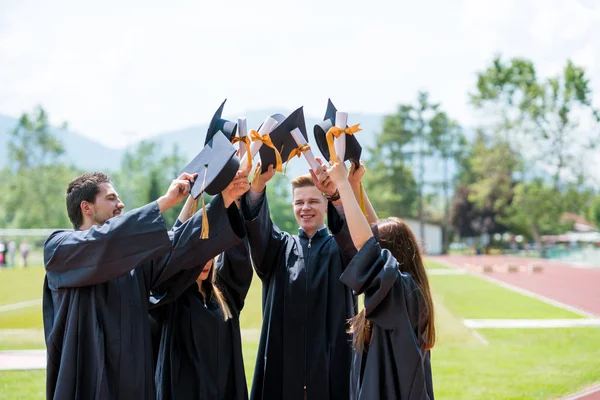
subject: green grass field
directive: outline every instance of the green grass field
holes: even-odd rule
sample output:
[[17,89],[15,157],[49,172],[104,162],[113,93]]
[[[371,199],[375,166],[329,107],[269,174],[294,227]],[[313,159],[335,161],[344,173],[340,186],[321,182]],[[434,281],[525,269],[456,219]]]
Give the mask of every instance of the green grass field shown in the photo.
[[[492,318],[582,318],[577,315],[505,289],[479,278],[468,275],[432,275],[430,278],[435,300],[438,341],[432,352],[432,361],[436,399],[554,399],[571,393],[600,381],[600,328],[541,329],[481,329],[475,332],[465,327],[461,319]],[[36,306],[0,313],[0,350],[44,348],[41,314],[41,306]],[[43,279],[43,268],[32,268],[28,270],[0,271],[0,306],[40,298]],[[261,293],[260,280],[255,276],[241,319],[243,334],[243,347],[247,378],[250,386],[261,325]],[[0,398],[23,399],[44,399],[45,371],[0,371]],[[447,268],[429,261],[428,268]]]

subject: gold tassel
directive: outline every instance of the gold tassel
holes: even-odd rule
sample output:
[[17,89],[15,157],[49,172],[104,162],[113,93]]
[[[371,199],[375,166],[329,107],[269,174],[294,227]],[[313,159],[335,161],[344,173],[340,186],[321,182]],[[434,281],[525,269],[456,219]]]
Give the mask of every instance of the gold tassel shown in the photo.
[[200,239],[208,239],[209,235],[209,226],[208,217],[206,213],[205,202],[203,196],[202,199],[202,214],[203,212],[202,221],[202,229]]
[[[208,217],[206,213],[205,201],[203,195],[204,195],[205,185],[207,171],[207,167],[205,164],[205,168],[203,180],[201,192],[202,200],[202,225],[201,230],[200,239],[207,239],[209,236],[209,226]],[[194,206],[196,209],[198,200],[196,200]]]
[[194,199],[191,205],[188,216],[189,218],[193,217],[193,216],[196,212],[198,208],[199,199]]
[[253,178],[251,184],[252,185],[256,186],[258,184],[258,180],[260,176],[261,172],[261,168],[259,164],[257,164],[255,169],[254,172]]
[[360,198],[359,203],[360,201],[360,207],[364,215],[367,216],[364,197],[364,190],[362,180],[361,180],[359,184],[360,190]]

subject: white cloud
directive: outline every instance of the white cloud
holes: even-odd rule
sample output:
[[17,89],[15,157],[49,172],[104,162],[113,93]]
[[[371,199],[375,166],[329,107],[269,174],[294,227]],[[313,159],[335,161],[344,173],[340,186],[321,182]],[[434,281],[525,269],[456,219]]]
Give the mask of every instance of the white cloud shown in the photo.
[[478,0],[413,2],[392,0],[308,2],[293,3],[259,0],[218,2],[181,1],[171,4],[157,1],[103,2],[101,6],[72,1],[27,1],[0,7],[0,112],[16,115],[42,102],[55,121],[69,120],[70,126],[95,139],[115,146],[122,142],[122,132],[136,132],[143,136],[208,120],[223,98],[229,98],[226,114],[234,117],[248,110],[269,107],[293,108],[304,104],[307,114],[320,115],[329,95],[345,110],[379,113],[393,112],[399,102],[415,100],[417,90],[425,89],[456,118],[465,123],[473,123],[475,117],[465,101],[475,81],[475,72],[485,68],[495,53],[532,58],[541,74],[557,74],[569,56],[589,70],[595,92],[600,94],[600,52],[595,44],[600,38],[597,15],[600,10],[587,0],[487,1]]

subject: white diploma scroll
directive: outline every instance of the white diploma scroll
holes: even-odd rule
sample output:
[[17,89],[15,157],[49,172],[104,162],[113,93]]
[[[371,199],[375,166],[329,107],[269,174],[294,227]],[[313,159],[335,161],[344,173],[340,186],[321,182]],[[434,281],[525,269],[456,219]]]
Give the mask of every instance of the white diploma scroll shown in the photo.
[[[334,147],[339,161],[344,162],[346,146],[346,134],[342,133],[339,138],[335,138],[334,143]],[[342,129],[346,128],[347,124],[348,114],[344,112],[337,111],[335,119],[335,126]]]
[[[308,162],[312,170],[316,173],[320,166],[315,157],[311,149],[303,152],[304,156]],[[299,129],[296,128],[290,132],[296,142],[299,146],[305,145],[307,143],[304,137]]]
[[[277,121],[269,116],[266,118],[258,132],[261,135],[270,133],[274,129],[277,124]],[[263,143],[260,141],[253,141],[250,147],[250,151],[253,159],[258,152]],[[248,158],[246,153],[243,157],[240,163],[240,169],[245,170],[248,166]]]
[[[247,136],[247,122],[246,117],[241,117],[239,118],[238,119],[238,133],[240,138]],[[239,154],[240,160],[246,154],[247,148],[246,144],[242,141],[239,142]]]

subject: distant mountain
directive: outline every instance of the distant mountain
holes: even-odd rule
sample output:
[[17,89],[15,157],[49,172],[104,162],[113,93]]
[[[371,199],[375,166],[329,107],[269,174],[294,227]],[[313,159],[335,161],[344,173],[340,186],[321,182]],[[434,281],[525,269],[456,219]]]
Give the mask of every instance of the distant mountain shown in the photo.
[[[66,147],[66,159],[73,164],[85,170],[92,170],[115,169],[119,168],[125,149],[110,148],[103,145],[78,133],[67,130],[52,128],[53,131]],[[169,151],[177,144],[180,152],[186,157],[190,159],[202,149],[208,125],[208,123],[156,134],[146,139],[156,141],[165,152]],[[372,146],[374,142],[374,134],[380,131],[383,117],[372,115],[351,114],[349,123],[361,123],[362,131],[358,133],[361,144],[365,147]],[[18,119],[0,114],[0,168],[7,164],[7,145],[10,137],[10,133],[18,123]],[[292,110],[263,110],[249,112],[246,116],[249,129],[257,129],[266,117],[277,112],[286,115]],[[288,164],[287,175],[295,176],[308,171],[307,162],[295,159]],[[306,117],[306,125],[310,143],[314,143],[313,127],[321,118]],[[321,156],[316,145],[312,147],[316,155]],[[225,115],[225,118],[237,119],[237,117]]]
[[[66,153],[65,157],[67,162],[85,170],[119,169],[120,164],[124,149],[119,149],[109,148],[82,135],[71,131],[57,128],[50,129],[61,141],[65,147]],[[5,166],[8,161],[8,154],[7,149],[11,133],[18,123],[17,119],[0,114],[0,168]]]
[[[80,168],[88,171],[99,170],[114,170],[119,169],[125,149],[110,148],[73,131],[54,128],[52,130],[66,147],[66,160]],[[155,134],[146,139],[157,141],[165,153],[169,152],[177,144],[180,152],[190,160],[203,146],[208,124],[202,124],[185,128]],[[362,130],[356,134],[364,149],[374,146],[376,136],[381,132],[384,116],[378,115],[356,113],[349,115],[349,124],[360,123]],[[0,114],[0,168],[7,164],[7,149],[10,133],[17,123],[17,119]],[[258,110],[246,113],[249,129],[256,129],[268,115],[276,113],[288,114],[293,110]],[[441,181],[443,173],[441,159],[433,157],[426,160],[426,181],[435,182]],[[288,166],[286,176],[293,177],[308,172],[309,167],[305,160],[293,159]],[[306,116],[306,124],[309,140],[315,155],[322,157],[314,141],[313,128],[316,123],[322,120],[322,117]],[[237,119],[237,116],[225,114],[225,118]]]

